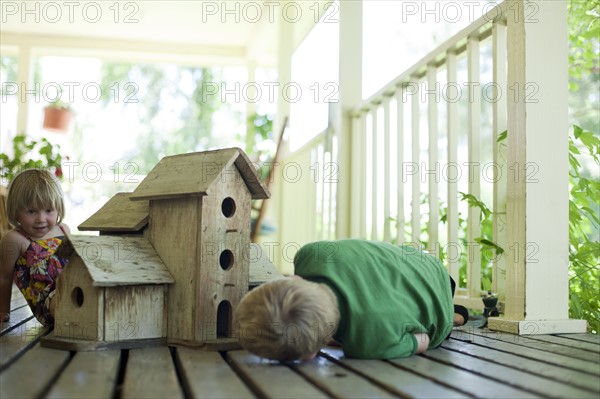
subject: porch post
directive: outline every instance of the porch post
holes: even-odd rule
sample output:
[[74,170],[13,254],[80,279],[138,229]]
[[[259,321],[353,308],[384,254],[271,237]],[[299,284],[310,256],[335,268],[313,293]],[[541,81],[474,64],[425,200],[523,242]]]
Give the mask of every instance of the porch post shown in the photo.
[[339,1],[339,100],[335,107],[334,124],[333,128],[339,145],[338,160],[338,183],[336,203],[336,239],[350,237],[351,231],[351,218],[359,215],[350,215],[351,201],[359,199],[351,197],[351,178],[356,183],[357,179],[352,178],[352,171],[351,162],[356,161],[351,159],[352,145],[357,145],[352,136],[352,120],[349,112],[353,106],[360,102],[362,98],[362,1]]
[[568,89],[567,26],[566,1],[540,1],[510,0],[507,8],[508,92],[508,155],[506,264],[506,302],[505,317],[489,318],[489,329],[523,334],[578,333],[586,331],[586,320],[569,320],[568,313],[569,288],[568,217]]
[[[292,23],[285,20],[280,14],[278,17],[278,40],[277,49],[278,83],[285,84],[291,82],[291,73],[292,55],[294,50],[293,41],[293,27]],[[283,232],[285,216],[284,213],[284,205],[281,199],[285,197],[284,192],[285,185],[282,179],[275,178],[270,186],[271,198],[267,211],[267,215],[274,215],[273,219],[278,221],[278,225],[275,242],[268,245],[278,244],[285,245]],[[277,105],[277,112],[274,118],[273,125],[273,132],[276,138],[278,134],[280,134],[284,126],[285,120],[290,114],[290,102],[285,100],[281,90],[278,90]],[[293,268],[289,261],[285,260],[281,250],[281,246],[277,246],[278,250],[273,251],[271,261],[280,267],[280,271],[293,272]],[[282,154],[286,154],[288,150],[289,141],[283,141]],[[281,168],[282,164],[277,167]],[[284,159],[283,155],[280,159]]]
[[19,94],[17,98],[18,105],[17,112],[17,122],[15,135],[27,135],[27,129],[28,125],[27,121],[28,113],[28,104],[26,100],[26,96],[21,93],[24,92],[23,88],[31,89],[34,83],[31,78],[32,77],[31,46],[27,45],[19,46],[18,61],[17,81],[19,84]]

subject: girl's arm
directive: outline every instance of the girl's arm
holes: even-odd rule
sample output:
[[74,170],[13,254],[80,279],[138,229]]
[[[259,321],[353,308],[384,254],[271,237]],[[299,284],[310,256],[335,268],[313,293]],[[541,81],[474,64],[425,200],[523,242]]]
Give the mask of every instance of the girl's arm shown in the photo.
[[13,231],[9,231],[2,239],[0,242],[0,322],[4,322],[10,320],[10,306],[12,290],[12,284],[14,269],[16,263],[20,255],[20,242],[18,234]]

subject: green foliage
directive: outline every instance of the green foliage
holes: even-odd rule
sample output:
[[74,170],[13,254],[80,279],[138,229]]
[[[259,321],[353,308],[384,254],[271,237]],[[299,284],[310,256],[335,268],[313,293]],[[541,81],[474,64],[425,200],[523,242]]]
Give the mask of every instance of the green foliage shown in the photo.
[[0,153],[0,183],[6,185],[11,181],[16,174],[23,170],[33,168],[42,168],[51,170],[58,178],[62,178],[62,171],[61,166],[62,158],[59,145],[54,145],[45,138],[41,138],[39,141],[28,138],[23,135],[18,135],[13,138],[13,154]]
[[[1,77],[3,82],[17,82],[17,73],[18,69],[17,58],[13,56],[0,56],[0,63]],[[3,84],[0,88],[0,95],[4,96],[9,94],[6,92],[7,86]]]
[[[256,113],[248,116],[247,121],[246,143],[245,152],[249,155],[251,159],[259,164],[258,172],[260,173],[262,180],[267,179],[270,168],[272,166],[269,162],[273,160],[277,146],[277,143],[273,133],[273,116],[269,114],[262,114]],[[241,137],[237,138],[242,141]]]
[[[116,90],[121,89],[119,106],[132,112],[137,112],[145,130],[139,134],[139,145],[125,156],[138,166],[138,173],[144,174],[149,172],[163,156],[202,150],[225,145],[217,134],[213,133],[213,115],[220,107],[228,105],[221,103],[220,96],[207,92],[208,88],[215,84],[213,69],[153,64],[104,63],[102,67],[101,92],[103,96],[102,101],[107,106],[114,99]],[[165,130],[163,120],[175,118],[181,122],[174,130]],[[185,104],[185,107],[175,107],[174,104]],[[180,114],[173,115],[175,108]]]
[[600,0],[568,0],[569,59],[569,116],[573,129],[569,139],[570,185],[569,218],[570,299],[569,308],[570,317],[587,320],[590,332],[598,334],[600,329],[600,277],[598,268],[600,251],[599,224],[600,183],[598,179],[599,155],[600,107],[598,93],[600,89],[600,10]]
[[[569,211],[569,258],[570,262],[569,299],[569,310],[571,318],[588,320],[589,332],[598,334],[600,327],[600,274],[599,270],[600,248],[600,182],[596,173],[592,173],[591,170],[597,171],[600,166],[600,139],[597,134],[575,125],[569,138],[570,186]],[[466,201],[469,207],[479,209],[479,221],[481,225],[481,236],[474,240],[481,245],[482,289],[488,291],[491,287],[493,253],[497,256],[504,254],[504,249],[493,241],[493,211],[482,201],[474,195],[460,192],[460,201]],[[467,220],[458,212],[458,236],[463,248],[467,248]],[[467,262],[466,251],[462,251],[459,263],[459,286],[466,286],[466,274]],[[440,222],[447,223],[447,205],[440,199]],[[427,218],[421,218],[421,233],[427,231]],[[499,135],[498,142],[504,141],[508,135],[506,131]],[[427,197],[423,194],[420,200],[421,204],[427,204]],[[443,262],[446,255],[440,251],[440,258]],[[422,240],[421,244],[427,248],[427,240]],[[404,228],[410,231],[410,221]]]
[[600,0],[568,0],[569,68],[569,103],[571,123],[577,125],[594,132],[600,131],[600,108],[598,94],[600,83],[600,41]]
[[590,131],[586,131],[578,126],[573,126],[573,134],[569,137],[570,185],[569,218],[570,302],[569,307],[570,317],[587,320],[590,332],[598,334],[600,326],[600,275],[598,266],[600,257],[600,242],[599,237],[600,221],[598,216],[600,212],[600,183],[597,178],[586,175],[582,163],[592,163],[597,171],[600,164],[599,159],[600,139]]
[[72,109],[70,104],[59,99],[55,101],[49,103],[47,107],[52,108],[66,110],[71,111]]
[[[481,229],[481,236],[474,238],[474,243],[467,242],[467,231],[468,227],[466,217],[460,212],[458,212],[458,238],[463,249],[458,260],[459,266],[459,280],[456,284],[460,287],[466,287],[467,283],[467,277],[468,249],[473,247],[476,242],[480,248],[481,271],[481,289],[485,291],[491,290],[492,286],[492,268],[494,259],[504,253],[504,249],[493,241],[493,218],[495,214],[501,214],[504,212],[498,212],[494,213],[486,204],[474,195],[460,192],[460,200],[467,203],[470,207],[479,209],[479,221]],[[420,245],[424,248],[429,247],[428,228],[428,213],[425,211],[420,213],[426,217],[421,217],[420,222]],[[440,212],[439,217],[439,221],[444,224],[447,223],[448,211],[447,205],[444,200],[438,199]],[[412,222],[406,221],[404,228],[404,233],[410,237],[412,232]],[[422,208],[428,204],[428,196],[424,194],[420,194],[420,204]],[[446,259],[447,255],[441,247],[438,256],[443,263]],[[395,222],[397,218],[390,218],[390,221]],[[400,233],[401,239],[402,241],[402,233]]]

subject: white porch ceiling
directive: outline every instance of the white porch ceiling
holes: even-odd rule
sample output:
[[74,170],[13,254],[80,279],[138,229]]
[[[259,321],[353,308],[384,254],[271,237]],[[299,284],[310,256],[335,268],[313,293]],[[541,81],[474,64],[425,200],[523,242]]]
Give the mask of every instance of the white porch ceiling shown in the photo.
[[[277,15],[281,14],[281,2],[231,1],[169,1],[163,0],[117,1],[4,1],[0,2],[1,15],[0,34],[11,38],[27,35],[48,38],[54,37],[80,39],[103,40],[124,40],[135,42],[155,43],[158,49],[170,45],[183,48],[220,48],[221,52],[231,50],[232,54],[246,54],[247,58],[259,60],[261,64],[272,64],[276,61],[275,54],[277,46]],[[152,46],[144,45],[146,50]],[[8,44],[3,39],[1,44]]]

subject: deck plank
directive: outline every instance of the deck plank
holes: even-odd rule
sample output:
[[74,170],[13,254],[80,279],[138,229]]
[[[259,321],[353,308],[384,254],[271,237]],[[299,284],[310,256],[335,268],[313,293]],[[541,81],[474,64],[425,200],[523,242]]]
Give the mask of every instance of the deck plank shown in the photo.
[[135,399],[152,397],[155,398],[183,398],[183,393],[179,383],[170,351],[167,346],[160,347],[129,350],[122,393],[122,399],[131,398]]
[[440,350],[428,351],[422,356],[459,368],[472,372],[493,380],[547,397],[560,398],[589,398],[592,392],[569,386],[553,380],[524,372],[507,366],[498,364],[453,351],[442,349]]
[[524,341],[512,337],[511,342],[494,339],[489,335],[474,333],[470,331],[454,330],[451,337],[465,342],[469,342],[502,351],[519,355],[542,361],[596,376],[600,375],[600,363],[573,358],[567,355],[554,353],[545,349],[544,344],[536,348],[524,344]]
[[466,343],[452,339],[441,344],[443,348],[470,355],[471,356],[504,365],[519,370],[535,374],[577,387],[581,388],[600,395],[600,380],[581,373],[575,370],[568,369],[539,360],[535,360],[523,357],[518,354],[507,353],[491,348]]
[[8,322],[4,322],[0,323],[0,335],[4,335],[16,327],[32,319],[33,318],[33,314],[25,299],[16,286],[13,284],[10,308],[11,310],[10,319]]
[[176,349],[176,359],[178,359],[182,381],[187,392],[187,396],[195,398],[253,398],[255,397],[242,381],[225,361],[219,353],[181,347]]
[[371,383],[364,378],[349,370],[342,367],[330,360],[325,356],[318,356],[310,361],[306,361],[291,367],[301,374],[308,380],[333,397],[350,398],[391,398],[397,396]]
[[598,359],[598,355],[583,349],[561,345],[551,342],[542,342],[539,340],[525,336],[521,336],[498,331],[484,330],[473,330],[463,329],[460,331],[465,331],[471,334],[486,338],[528,347],[545,351],[549,351],[553,353],[562,355],[590,362],[596,362]]
[[600,345],[594,343],[571,339],[558,335],[539,335],[535,336],[531,336],[530,339],[534,339],[539,341],[546,342],[574,348],[577,348],[588,352],[600,354]]
[[0,375],[0,398],[33,398],[40,397],[44,394],[65,365],[69,361],[70,355],[68,352],[42,347],[39,343],[25,353],[20,359],[5,370]]
[[40,338],[45,335],[50,331],[48,327],[43,327],[34,317],[26,322],[17,326],[0,337],[0,370],[2,370],[8,366],[29,349],[39,342]]
[[3,335],[7,333],[11,330],[28,321],[33,319],[33,314],[28,306],[22,306],[15,309],[11,310],[11,317],[9,321],[0,323],[0,335]]
[[465,393],[450,388],[429,379],[405,370],[396,367],[388,362],[382,361],[355,359],[345,358],[342,350],[338,348],[327,348],[322,351],[325,355],[337,360],[346,368],[375,382],[397,396],[402,397],[441,398],[464,398],[470,396]]
[[[437,382],[454,388],[462,391],[472,396],[490,398],[508,398],[512,397],[525,398],[531,398],[540,397],[539,395],[516,388],[467,371],[420,356],[413,356],[406,358],[389,360],[390,362],[405,370],[413,372]],[[436,349],[430,352],[438,351],[441,349]]]
[[308,382],[300,375],[285,365],[275,361],[266,360],[251,354],[246,351],[231,351],[226,354],[228,359],[236,370],[249,385],[256,395],[262,398],[317,398],[328,397],[325,393],[315,387]]
[[598,345],[600,345],[600,335],[584,334],[558,334],[554,335],[557,336],[574,340],[578,340],[580,341],[592,343]]
[[111,351],[87,352],[77,352],[71,361],[53,386],[48,395],[48,398],[108,398],[112,396],[116,388],[116,384],[118,375],[120,358],[120,351]]

